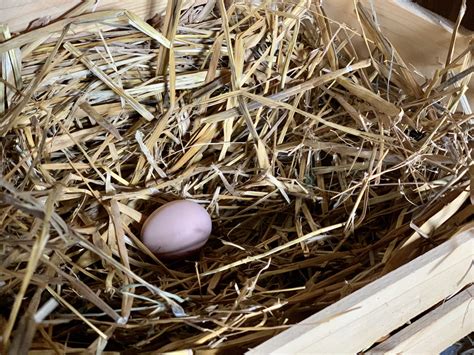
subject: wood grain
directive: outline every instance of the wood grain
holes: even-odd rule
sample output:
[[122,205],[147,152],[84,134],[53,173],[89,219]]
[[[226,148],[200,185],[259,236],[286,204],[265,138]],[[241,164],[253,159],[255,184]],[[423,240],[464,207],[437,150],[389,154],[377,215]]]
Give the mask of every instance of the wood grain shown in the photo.
[[[84,1],[78,0],[46,0],[42,1],[26,0],[13,1],[9,0],[0,0],[0,23],[8,23],[11,32],[15,32],[24,31],[32,21],[41,18],[52,21],[67,13]],[[95,10],[97,11],[104,10],[125,9],[129,10],[142,17],[147,19],[152,17],[156,14],[161,14],[165,12],[167,4],[167,0],[124,0],[120,1],[108,0],[99,0]],[[187,8],[192,5],[205,3],[201,0],[185,0],[183,3],[183,8]]]
[[459,293],[438,307],[385,341],[366,354],[422,354],[420,353],[432,354],[439,353],[458,340],[474,331],[474,285]]
[[474,271],[471,266],[474,249],[474,228],[459,234],[441,245],[328,307],[276,336],[247,353],[251,355],[262,354],[280,354],[284,353],[299,354],[326,354],[330,353],[353,354],[368,348],[377,341],[432,306],[460,290],[465,285],[474,282]]

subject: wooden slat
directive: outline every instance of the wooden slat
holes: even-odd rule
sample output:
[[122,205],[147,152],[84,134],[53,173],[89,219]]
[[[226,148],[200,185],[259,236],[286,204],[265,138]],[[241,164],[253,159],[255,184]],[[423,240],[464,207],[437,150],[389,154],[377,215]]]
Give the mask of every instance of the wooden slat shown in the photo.
[[248,352],[252,355],[261,354],[281,354],[326,353],[353,354],[368,348],[377,341],[432,306],[460,290],[465,285],[474,282],[474,270],[471,265],[474,251],[474,228],[461,233],[430,251],[310,317]]
[[458,340],[474,331],[474,286],[472,286],[461,292],[429,313],[391,337],[373,349],[367,354],[422,354],[420,353],[432,354],[439,353]]
[[[23,31],[28,27],[29,23],[39,18],[43,18],[43,21],[54,20],[68,12],[82,3],[82,0],[46,0],[42,1],[30,0],[17,0],[13,1],[3,0],[0,3],[0,23],[7,23],[12,32]],[[126,9],[144,18],[150,18],[157,14],[163,14],[167,6],[167,0],[155,0],[151,1],[145,0],[124,0],[120,1],[108,0],[99,0],[95,9],[97,11],[105,10]],[[201,0],[185,0],[183,3],[183,9],[187,8],[192,5],[196,6],[205,2]]]

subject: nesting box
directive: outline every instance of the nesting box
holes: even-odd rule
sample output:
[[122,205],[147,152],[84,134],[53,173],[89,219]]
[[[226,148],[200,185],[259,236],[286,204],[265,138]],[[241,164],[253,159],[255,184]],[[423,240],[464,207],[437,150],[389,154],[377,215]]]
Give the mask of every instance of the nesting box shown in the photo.
[[[453,24],[404,1],[207,1],[49,1],[40,3],[25,1],[1,4],[0,67],[0,328],[3,353],[86,353],[247,352],[251,354],[288,353],[345,353],[436,352],[472,331],[473,236],[472,149],[472,34],[460,26],[463,10]],[[201,204],[212,217],[213,229],[209,242],[195,254],[175,260],[163,260],[142,243],[140,232],[144,220],[159,206],[182,198]]]

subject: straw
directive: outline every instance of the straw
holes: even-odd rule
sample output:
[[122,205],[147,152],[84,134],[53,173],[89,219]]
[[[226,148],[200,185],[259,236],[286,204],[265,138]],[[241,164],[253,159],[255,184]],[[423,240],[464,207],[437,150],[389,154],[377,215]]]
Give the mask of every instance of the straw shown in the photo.
[[[169,1],[166,14],[148,22],[125,9],[90,13],[95,2],[88,1],[61,20],[11,38],[6,27],[0,30],[0,293],[2,353],[34,351],[38,353],[164,352],[186,350],[243,352],[448,239],[472,220],[472,115],[465,97],[472,71],[472,47],[449,53],[432,77],[420,79],[383,34],[372,12],[356,3],[359,25],[353,30],[328,18],[320,1],[215,1],[192,5]],[[176,199],[194,200],[207,209],[213,219],[213,232],[207,244],[194,255],[178,260],[161,260],[140,241],[142,223],[156,208]],[[368,55],[356,51],[356,39],[363,39]]]

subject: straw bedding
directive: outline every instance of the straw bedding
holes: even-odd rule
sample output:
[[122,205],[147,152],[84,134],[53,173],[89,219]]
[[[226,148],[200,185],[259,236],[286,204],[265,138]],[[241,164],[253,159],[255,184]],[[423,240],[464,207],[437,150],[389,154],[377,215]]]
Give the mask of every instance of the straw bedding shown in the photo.
[[[444,241],[473,216],[469,196],[469,168],[472,151],[469,108],[463,97],[472,69],[470,48],[457,57],[451,56],[432,78],[423,78],[401,58],[381,32],[371,12],[358,5],[360,29],[351,29],[328,18],[317,2],[235,2],[227,4],[220,0],[189,8],[177,0],[168,6],[166,15],[154,17],[147,23],[128,11],[91,12],[85,6],[62,20],[11,38],[7,28],[2,26],[0,100],[0,325],[4,349],[18,354],[30,349],[59,353],[79,351],[168,351],[182,349],[246,350]],[[198,255],[182,260],[162,262],[139,241],[141,223],[156,207],[174,199],[191,199],[203,205],[213,217],[213,235]]]

